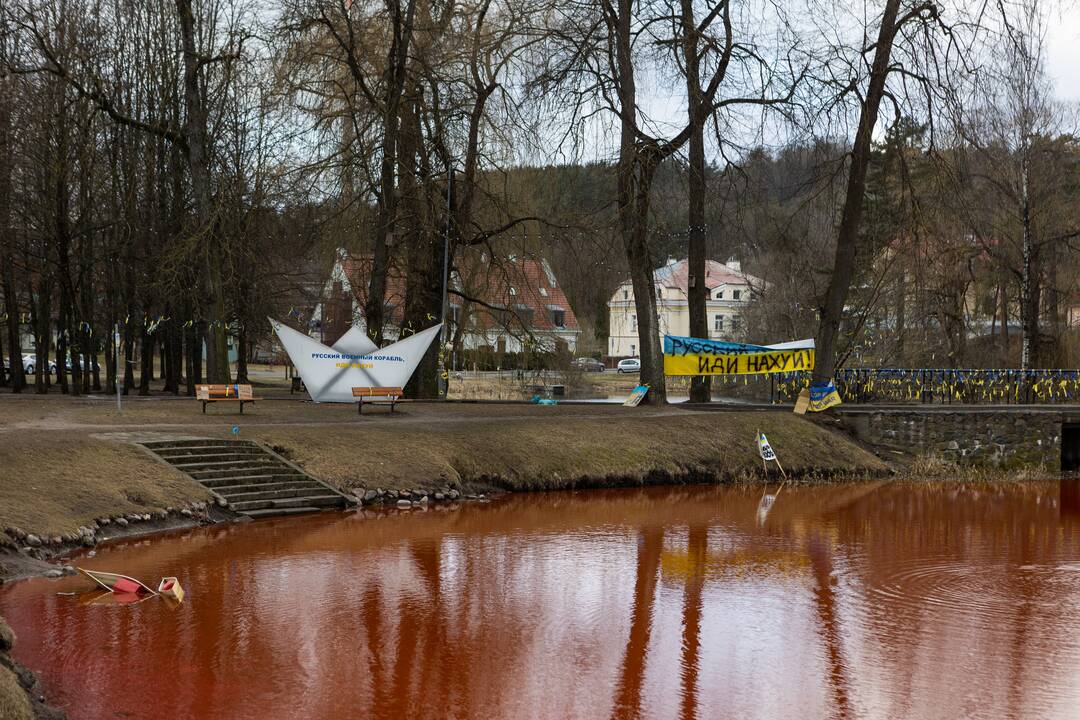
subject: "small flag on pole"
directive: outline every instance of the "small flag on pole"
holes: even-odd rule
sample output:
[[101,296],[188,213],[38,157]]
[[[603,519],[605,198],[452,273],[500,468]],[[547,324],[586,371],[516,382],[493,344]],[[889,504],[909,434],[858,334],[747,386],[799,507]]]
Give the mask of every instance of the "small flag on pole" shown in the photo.
[[[757,441],[759,454],[763,462],[763,466],[766,476],[766,488],[759,503],[756,516],[758,525],[763,525],[767,517],[786,481],[786,474],[765,434],[759,430],[757,434]],[[776,494],[768,494],[768,464],[769,460],[776,463],[784,479]]]
[[786,474],[776,454],[764,433],[758,430],[757,437],[757,441],[759,454],[763,462],[763,466],[767,475],[767,463],[771,461],[776,463],[783,477],[786,479]]
[[758,434],[758,438],[759,454],[764,461],[775,461],[776,457],[775,453],[770,444],[765,434],[759,431]]

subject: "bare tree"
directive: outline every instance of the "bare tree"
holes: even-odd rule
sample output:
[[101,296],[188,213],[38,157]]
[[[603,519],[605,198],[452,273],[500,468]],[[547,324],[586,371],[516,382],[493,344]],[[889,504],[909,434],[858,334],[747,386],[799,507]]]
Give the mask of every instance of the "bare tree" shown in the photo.
[[[964,216],[983,250],[1016,282],[1021,330],[1020,367],[1026,370],[1045,360],[1041,315],[1046,304],[1043,292],[1057,293],[1057,283],[1048,282],[1060,263],[1059,251],[1080,234],[1080,218],[1073,209],[1072,186],[1067,179],[1075,173],[1077,151],[1075,145],[1076,126],[1062,106],[1053,100],[1051,87],[1045,72],[1046,8],[1032,0],[1000,0],[996,3],[999,41],[968,96],[954,100],[954,122],[959,142],[952,156],[957,186],[964,191],[956,195],[955,208]],[[1003,333],[1008,333],[1008,285],[998,287]]]
[[[784,13],[759,14],[746,7],[733,6],[732,0],[707,5],[699,13],[693,0],[680,0],[677,9],[672,9],[675,61],[686,83],[689,139],[688,144],[687,228],[689,273],[688,301],[690,335],[708,339],[706,267],[706,205],[707,183],[705,151],[705,127],[710,120],[714,122],[721,151],[733,141],[723,133],[731,130],[733,119],[748,108],[782,108],[790,103],[807,70],[805,58],[800,65],[795,59],[802,53],[798,38],[791,33]],[[693,403],[710,401],[709,376],[696,376],[691,381],[690,399]],[[769,27],[773,34],[774,47],[762,48],[755,40],[760,27]],[[758,120],[765,123],[764,114]]]
[[21,313],[15,281],[15,246],[14,229],[11,222],[12,174],[14,170],[14,159],[12,125],[12,103],[16,100],[13,87],[14,78],[3,69],[8,65],[9,44],[14,42],[14,38],[7,30],[5,17],[0,19],[0,58],[0,279],[4,287],[3,305],[6,323],[9,374],[12,391],[20,393],[26,386],[19,328]]
[[[659,405],[667,400],[657,317],[653,254],[649,237],[651,194],[657,168],[680,150],[714,113],[739,105],[771,106],[788,102],[792,97],[790,87],[772,95],[767,91],[745,96],[736,93],[722,96],[718,94],[728,75],[732,60],[754,62],[750,48],[735,41],[730,24],[731,3],[721,2],[709,8],[699,22],[692,13],[675,23],[674,33],[688,27],[686,39],[676,37],[655,38],[654,27],[672,15],[663,3],[636,3],[631,0],[583,0],[560,5],[555,11],[553,51],[535,84],[551,97],[547,107],[570,106],[572,123],[584,123],[598,112],[614,118],[619,128],[618,162],[616,168],[616,195],[617,223],[629,266],[637,316],[642,382],[651,386],[648,401]],[[643,109],[636,84],[647,52],[656,45],[680,47],[684,62],[687,50],[699,66],[690,79],[692,119],[671,135],[660,134]],[[703,77],[697,45],[715,21],[724,24],[718,39],[704,44],[718,54]],[[695,257],[703,263],[702,247],[695,240]],[[695,140],[697,160],[704,158],[700,150]],[[694,292],[704,292],[703,282]]]
[[855,75],[842,89],[842,96],[857,92],[858,125],[849,158],[845,197],[837,231],[837,241],[829,283],[820,312],[814,382],[825,382],[833,377],[837,359],[838,341],[846,303],[854,276],[857,247],[864,205],[867,173],[871,156],[873,136],[882,102],[887,97],[896,102],[895,97],[887,91],[887,82],[891,74],[917,78],[916,70],[893,60],[894,45],[898,37],[906,40],[909,26],[916,25],[929,27],[938,21],[939,9],[934,2],[920,2],[905,8],[901,15],[902,0],[885,0],[878,25],[877,40],[861,50],[859,59],[873,52],[873,57],[865,77],[865,91],[859,91],[862,81],[861,73]]
[[[241,59],[248,35],[239,24],[242,13],[223,17],[221,8],[216,6],[195,11],[192,0],[175,0],[183,73],[183,119],[149,115],[138,117],[138,108],[125,108],[117,103],[116,95],[86,58],[65,58],[59,51],[42,22],[40,15],[32,5],[13,13],[13,22],[33,40],[39,55],[38,64],[18,68],[19,72],[43,72],[60,79],[114,122],[151,134],[174,145],[184,158],[190,178],[195,222],[191,237],[199,252],[206,284],[208,320],[206,330],[208,378],[216,382],[228,382],[230,373],[227,344],[228,318],[226,314],[223,269],[223,249],[215,232],[214,217],[215,213],[211,173],[211,150],[208,146],[206,97],[221,88],[211,85],[209,70],[216,65],[228,65]],[[158,36],[157,41],[169,45],[175,39]],[[217,77],[219,82],[227,82],[227,69]],[[217,31],[226,23],[221,41]],[[220,41],[220,46],[206,45]]]

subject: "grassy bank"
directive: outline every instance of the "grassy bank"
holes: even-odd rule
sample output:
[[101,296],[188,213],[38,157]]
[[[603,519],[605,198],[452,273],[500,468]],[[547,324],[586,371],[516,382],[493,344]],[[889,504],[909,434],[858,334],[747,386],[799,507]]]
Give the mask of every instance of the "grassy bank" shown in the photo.
[[396,427],[388,424],[353,433],[305,427],[259,428],[257,435],[284,450],[310,473],[345,488],[432,488],[449,483],[467,488],[518,491],[633,485],[648,483],[729,480],[762,470],[754,438],[758,429],[765,431],[789,473],[870,473],[885,470],[883,462],[845,438],[806,420],[774,413],[678,413],[658,418],[627,414],[614,418],[532,416],[527,419],[494,418],[456,425],[420,424]]
[[209,498],[208,493],[178,473],[158,463],[131,444],[102,440],[77,433],[23,433],[0,436],[0,460],[3,476],[0,482],[0,528],[19,528],[44,538],[74,533],[97,518],[157,511]]
[[541,407],[529,405],[407,404],[391,415],[385,407],[373,407],[360,417],[352,405],[318,405],[296,399],[269,398],[241,417],[229,408],[214,408],[204,416],[194,400],[154,398],[128,401],[119,414],[113,404],[84,398],[0,398],[0,529],[16,527],[45,539],[70,534],[96,518],[155,512],[207,499],[205,491],[180,473],[161,464],[132,444],[132,440],[173,436],[232,437],[234,424],[241,438],[258,439],[278,447],[315,476],[344,488],[435,488],[453,484],[464,490],[530,490],[651,483],[725,480],[760,471],[754,432],[765,430],[789,473],[870,473],[885,469],[882,462],[844,437],[786,412],[690,412],[672,408],[629,408],[595,405]]

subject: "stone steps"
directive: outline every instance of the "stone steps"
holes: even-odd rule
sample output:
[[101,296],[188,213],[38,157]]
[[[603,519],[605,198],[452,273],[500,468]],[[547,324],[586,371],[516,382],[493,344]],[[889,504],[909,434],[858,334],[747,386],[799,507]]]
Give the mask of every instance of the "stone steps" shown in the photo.
[[205,453],[199,449],[188,451],[164,450],[157,452],[160,456],[171,461],[179,461],[196,458],[209,460],[218,459],[238,459],[259,457],[260,453],[247,449],[220,447],[222,448],[206,448]]
[[[263,483],[255,485],[231,485],[213,488],[219,494],[226,495],[235,500],[262,500],[262,495],[268,498],[284,498],[290,496],[283,493],[292,492],[307,494],[314,494],[314,491],[322,491],[323,487],[317,483],[313,483],[309,480],[294,480],[287,483]],[[249,495],[261,495],[257,498],[247,496]]]
[[294,468],[287,466],[275,466],[265,465],[258,467],[241,467],[225,469],[213,469],[193,471],[185,471],[189,475],[202,482],[207,480],[251,477],[265,477],[270,476],[293,475],[298,474]]
[[338,507],[341,498],[333,494],[319,495],[294,497],[274,499],[239,501],[230,505],[234,510],[241,513],[252,510],[307,507]]
[[235,512],[255,518],[317,511],[328,508],[348,506],[349,499],[331,487],[311,477],[275,454],[252,441],[196,439],[146,442],[144,446],[168,464],[184,473],[207,488]]
[[244,440],[222,439],[210,439],[205,439],[170,440],[166,441],[150,441],[141,443],[146,447],[157,452],[158,450],[181,449],[191,449],[226,446],[231,447],[252,447],[251,441]]
[[253,468],[269,466],[284,466],[281,462],[271,457],[258,457],[239,459],[204,461],[200,459],[194,462],[189,462],[192,458],[186,457],[184,462],[176,462],[174,458],[165,460],[174,466],[187,472],[192,471],[205,471],[222,469]]
[[254,519],[265,517],[275,517],[316,512],[320,512],[323,508],[315,507],[298,507],[296,508],[273,508],[261,510],[253,510],[245,511],[243,514]]
[[284,474],[274,474],[270,475],[256,475],[225,477],[204,479],[200,480],[200,483],[216,492],[228,492],[237,488],[255,488],[294,482],[306,482],[310,479],[301,474],[288,475]]

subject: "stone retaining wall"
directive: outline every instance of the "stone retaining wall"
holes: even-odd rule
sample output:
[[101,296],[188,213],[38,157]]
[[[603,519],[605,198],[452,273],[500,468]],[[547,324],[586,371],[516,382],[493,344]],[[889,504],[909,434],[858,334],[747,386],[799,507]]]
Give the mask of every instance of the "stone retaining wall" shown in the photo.
[[1060,411],[1037,409],[996,410],[972,408],[952,411],[894,409],[841,411],[839,415],[861,440],[870,444],[895,447],[964,464],[1010,468],[1039,465],[1055,470],[1060,469],[1062,424],[1080,420],[1080,413],[1075,418]]

